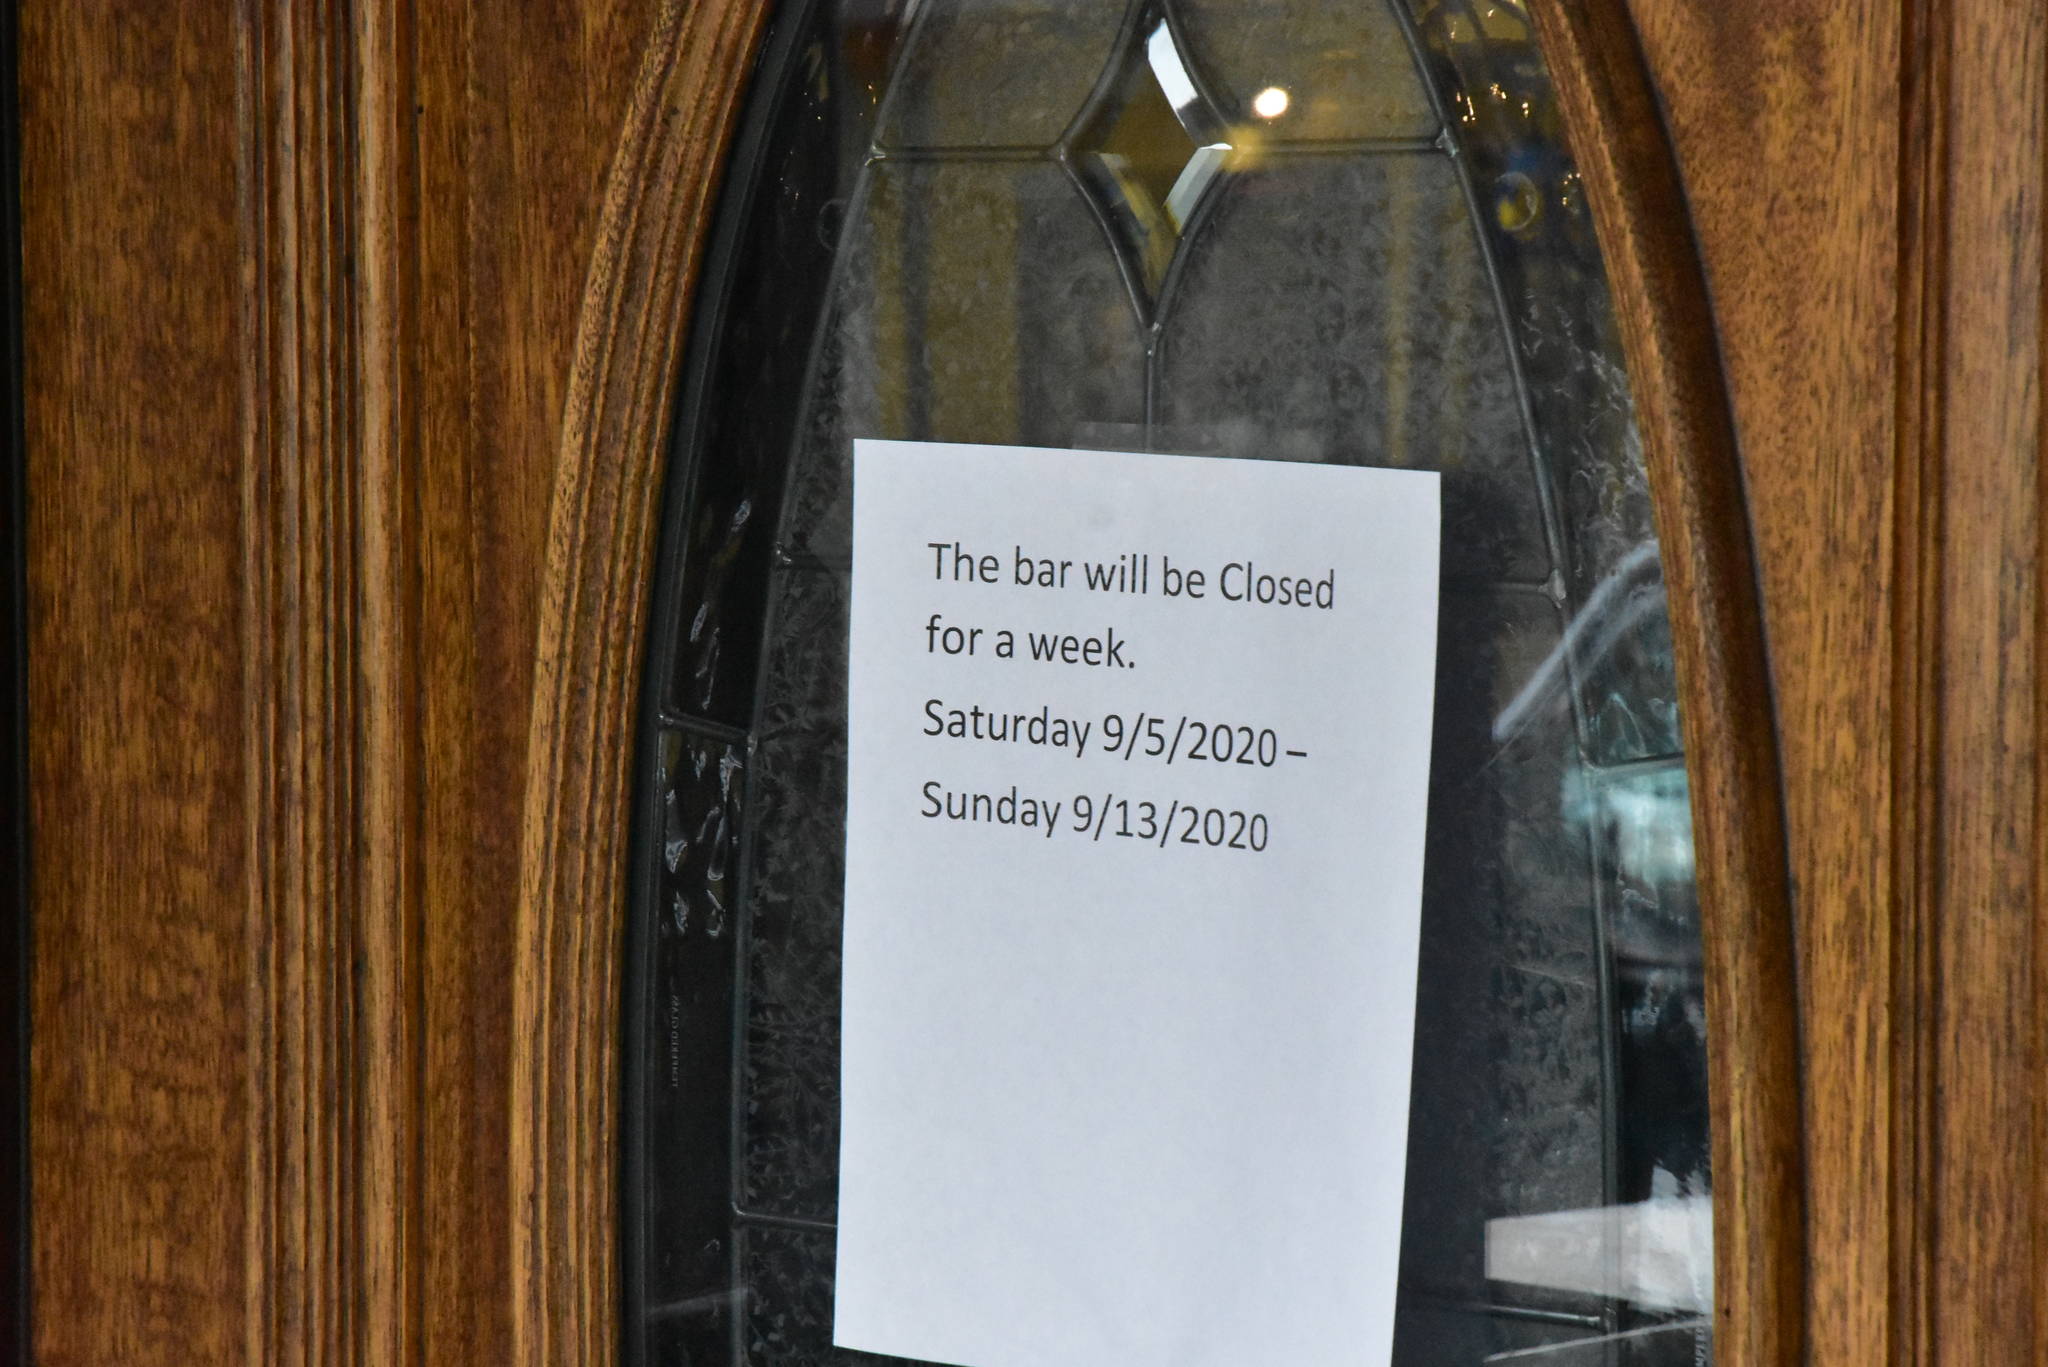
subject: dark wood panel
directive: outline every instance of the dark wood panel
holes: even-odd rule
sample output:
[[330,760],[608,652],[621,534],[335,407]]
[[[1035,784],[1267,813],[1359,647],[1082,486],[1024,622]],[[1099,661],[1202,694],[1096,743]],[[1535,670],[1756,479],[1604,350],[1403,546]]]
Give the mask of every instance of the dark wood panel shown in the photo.
[[226,6],[149,9],[89,3],[23,7],[25,304],[28,446],[34,453],[28,512],[32,809],[36,846],[33,1113],[35,1357],[42,1364],[230,1362],[251,1358],[267,1287],[254,1132],[267,1127],[249,1060],[263,1049],[256,996],[273,980],[254,894],[264,876],[251,785],[267,756],[264,730],[251,726],[248,576],[245,391],[235,359],[245,347],[236,11]]
[[0,8],[0,795],[0,960],[0,1365],[27,1367],[29,1347],[29,1158],[27,1146],[30,1005],[29,850],[26,616],[25,494],[22,424],[18,98],[15,8]]

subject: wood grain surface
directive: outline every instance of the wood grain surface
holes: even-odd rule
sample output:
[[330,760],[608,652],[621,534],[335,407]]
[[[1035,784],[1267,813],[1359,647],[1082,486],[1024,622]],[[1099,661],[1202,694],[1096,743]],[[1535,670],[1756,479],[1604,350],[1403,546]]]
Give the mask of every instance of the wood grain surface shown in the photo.
[[[188,746],[239,745],[243,762],[239,817],[245,847],[246,1019],[245,1207],[241,1235],[247,1353],[266,1362],[334,1361],[353,1344],[361,1215],[359,1121],[366,1077],[355,1049],[362,873],[354,825],[363,774],[381,766],[358,742],[365,717],[358,682],[363,657],[376,648],[357,628],[352,581],[371,567],[358,563],[361,503],[347,263],[355,208],[345,180],[348,31],[321,8],[244,6],[234,12],[236,251],[236,352],[212,358],[237,404],[238,449],[219,453],[240,478],[240,724],[216,737],[186,737]],[[202,653],[188,667],[204,676],[213,662]]]
[[513,1283],[516,1288],[513,1363],[605,1362],[619,1351],[616,1284],[617,1088],[629,801],[656,514],[687,302],[710,225],[715,185],[768,8],[766,0],[669,0],[661,7],[612,168],[582,312],[561,442],[541,599],[518,918],[512,1113]]
[[343,122],[356,151],[342,184],[353,197],[350,238],[358,477],[357,631],[364,642],[358,674],[359,787],[355,822],[361,854],[356,966],[357,1166],[352,1176],[360,1222],[353,1251],[358,1331],[336,1360],[404,1364],[425,1361],[427,1344],[449,1341],[445,1327],[431,1339],[422,1313],[425,1201],[433,1186],[425,1165],[423,1015],[429,988],[422,971],[424,830],[417,817],[425,766],[420,739],[422,660],[418,582],[418,430],[419,282],[412,248],[418,229],[410,16],[395,5],[356,6],[346,41],[354,47],[339,84],[354,95]]
[[1889,1362],[1900,1349],[1891,1316],[1897,1157],[1893,1149],[1898,996],[1906,976],[1895,920],[1914,866],[1895,836],[1895,822],[1911,818],[1909,704],[1918,654],[1900,639],[1914,603],[1898,582],[1900,505],[1898,424],[1904,91],[1900,9],[1794,0],[1707,7],[1645,2],[1632,6],[1669,123],[1712,296],[1755,529],[1783,761],[1798,944],[1807,1176],[1809,1353],[1816,1362]]
[[1914,830],[1925,870],[1904,915],[1926,967],[1898,993],[1911,1004],[1914,1068],[1900,1082],[1915,1100],[1909,1121],[1915,1154],[1907,1305],[1912,1349],[1921,1362],[2038,1362],[2048,1321],[2041,1236],[2048,1213],[2044,998],[2041,751],[2043,563],[2040,484],[2043,261],[2042,179],[2048,151],[2048,10],[2037,4],[1958,0],[1932,10],[1932,77],[1920,102],[1936,123],[1921,239],[1920,409],[1903,434],[1919,443],[1926,531],[1907,570],[1923,578],[1920,650],[1933,684],[1923,690],[1920,784],[1927,819]]
[[517,1020],[515,990],[519,858],[543,566],[564,408],[606,180],[655,15],[635,0],[521,0],[517,4],[432,2],[389,6],[408,29],[393,76],[398,107],[413,117],[388,150],[409,218],[392,271],[410,292],[411,342],[398,365],[407,505],[417,653],[416,780],[405,793],[419,842],[415,996],[419,1058],[412,1080],[418,1105],[420,1359],[429,1362],[508,1363],[513,1355],[512,1113],[508,1101]]
[[[0,380],[0,508],[0,604],[0,1367],[28,1367],[29,1335],[28,1151],[30,900],[26,634],[26,586],[24,462],[21,435],[19,174],[18,103],[11,99],[0,111],[0,243]],[[16,15],[11,7],[0,13],[0,90],[17,90]]]
[[1705,282],[1688,223],[1683,188],[1631,20],[1622,0],[1579,0],[1533,6],[1593,210],[1621,329],[1655,508],[1677,660],[1694,826],[1706,977],[1715,1246],[1715,1361],[1725,1367],[1789,1367],[1802,1359],[1805,1261],[1799,1040],[1783,797],[1766,646],[1738,451]]
[[1705,6],[1630,0],[1677,155],[1711,293],[1756,534],[1786,790],[1798,944],[1807,1220],[1807,1354],[1821,1363],[2034,1361],[2039,1353],[2043,1138],[2039,736],[2041,238],[2043,14],[2038,6],[1971,1],[1874,7],[1778,0]]
[[273,937],[268,786],[295,776],[249,772],[278,751],[273,708],[297,692],[248,683],[263,667],[248,636],[262,586],[243,586],[277,523],[267,507],[247,507],[250,441],[241,372],[245,289],[236,11],[226,5],[156,13],[83,3],[22,7],[24,225],[27,424],[32,818],[35,844],[32,1137],[36,1362],[50,1366],[254,1361],[265,1334],[251,1261],[271,1209],[293,1206],[292,1184],[274,1182],[250,1138],[300,1042],[270,1039]]
[[29,371],[32,818],[37,840],[33,1173],[36,1360],[43,1363],[506,1362],[513,1339],[512,1055],[521,819],[550,498],[606,178],[654,17],[629,2],[108,4],[30,0],[22,6],[26,327],[38,339]]

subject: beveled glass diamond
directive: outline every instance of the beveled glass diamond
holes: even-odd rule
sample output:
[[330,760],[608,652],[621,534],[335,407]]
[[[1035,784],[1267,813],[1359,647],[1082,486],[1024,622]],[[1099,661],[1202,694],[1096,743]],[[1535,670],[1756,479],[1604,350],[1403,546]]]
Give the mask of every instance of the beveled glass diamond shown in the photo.
[[1142,5],[1089,103],[1062,140],[1061,153],[1110,226],[1127,275],[1143,309],[1149,312],[1198,205],[1226,168],[1231,150],[1226,123],[1194,77],[1161,6]]

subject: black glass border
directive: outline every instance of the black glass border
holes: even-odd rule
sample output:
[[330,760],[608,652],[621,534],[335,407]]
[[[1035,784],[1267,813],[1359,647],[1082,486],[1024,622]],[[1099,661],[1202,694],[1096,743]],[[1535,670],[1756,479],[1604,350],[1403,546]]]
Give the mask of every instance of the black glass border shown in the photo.
[[747,245],[745,233],[762,186],[767,147],[791,82],[799,78],[805,39],[821,0],[786,0],[775,5],[745,93],[693,298],[672,426],[666,445],[648,641],[636,707],[622,988],[618,1226],[620,1346],[623,1367],[643,1367],[648,1358],[647,1236],[645,1203],[649,1115],[645,1099],[652,1053],[648,1013],[655,979],[656,918],[660,915],[658,865],[663,811],[656,738],[675,721],[667,702],[677,665],[682,623],[678,609],[690,546],[688,517],[704,474],[705,430],[719,346]]

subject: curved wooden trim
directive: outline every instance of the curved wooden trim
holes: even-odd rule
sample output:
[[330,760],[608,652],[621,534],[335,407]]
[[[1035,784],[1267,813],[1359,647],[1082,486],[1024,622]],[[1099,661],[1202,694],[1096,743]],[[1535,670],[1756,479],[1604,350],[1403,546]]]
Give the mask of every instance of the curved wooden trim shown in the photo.
[[514,1362],[538,1366],[611,1360],[617,1353],[614,1230],[619,959],[633,722],[665,431],[688,301],[711,218],[715,186],[767,11],[766,0],[664,0],[637,77],[607,186],[582,309],[561,436],[544,570],[522,836],[511,1069],[512,1322]]
[[1682,711],[1691,784],[1707,978],[1710,1094],[1715,1187],[1716,1359],[1724,1367],[1788,1367],[1802,1358],[1805,1339],[1804,1174],[1794,948],[1781,774],[1761,612],[1739,456],[1709,301],[1680,178],[1635,30],[1621,0],[1538,0],[1532,7],[1594,213],[1621,328],[1656,510],[1684,701]]
[[[687,303],[708,226],[712,186],[735,121],[745,69],[763,28],[766,0],[666,0],[654,28],[613,165],[582,311],[551,514],[526,788],[512,1050],[513,1331],[516,1362],[600,1361],[616,1350],[614,1244],[617,999],[629,760],[662,442]],[[1804,1235],[1796,1005],[1779,763],[1739,462],[1707,297],[1677,172],[1632,25],[1617,0],[1573,5],[1544,0],[1533,7],[1601,231],[1656,500],[1681,675],[1707,958],[1716,1212],[1717,1360],[1730,1367],[1795,1363],[1804,1343]]]

